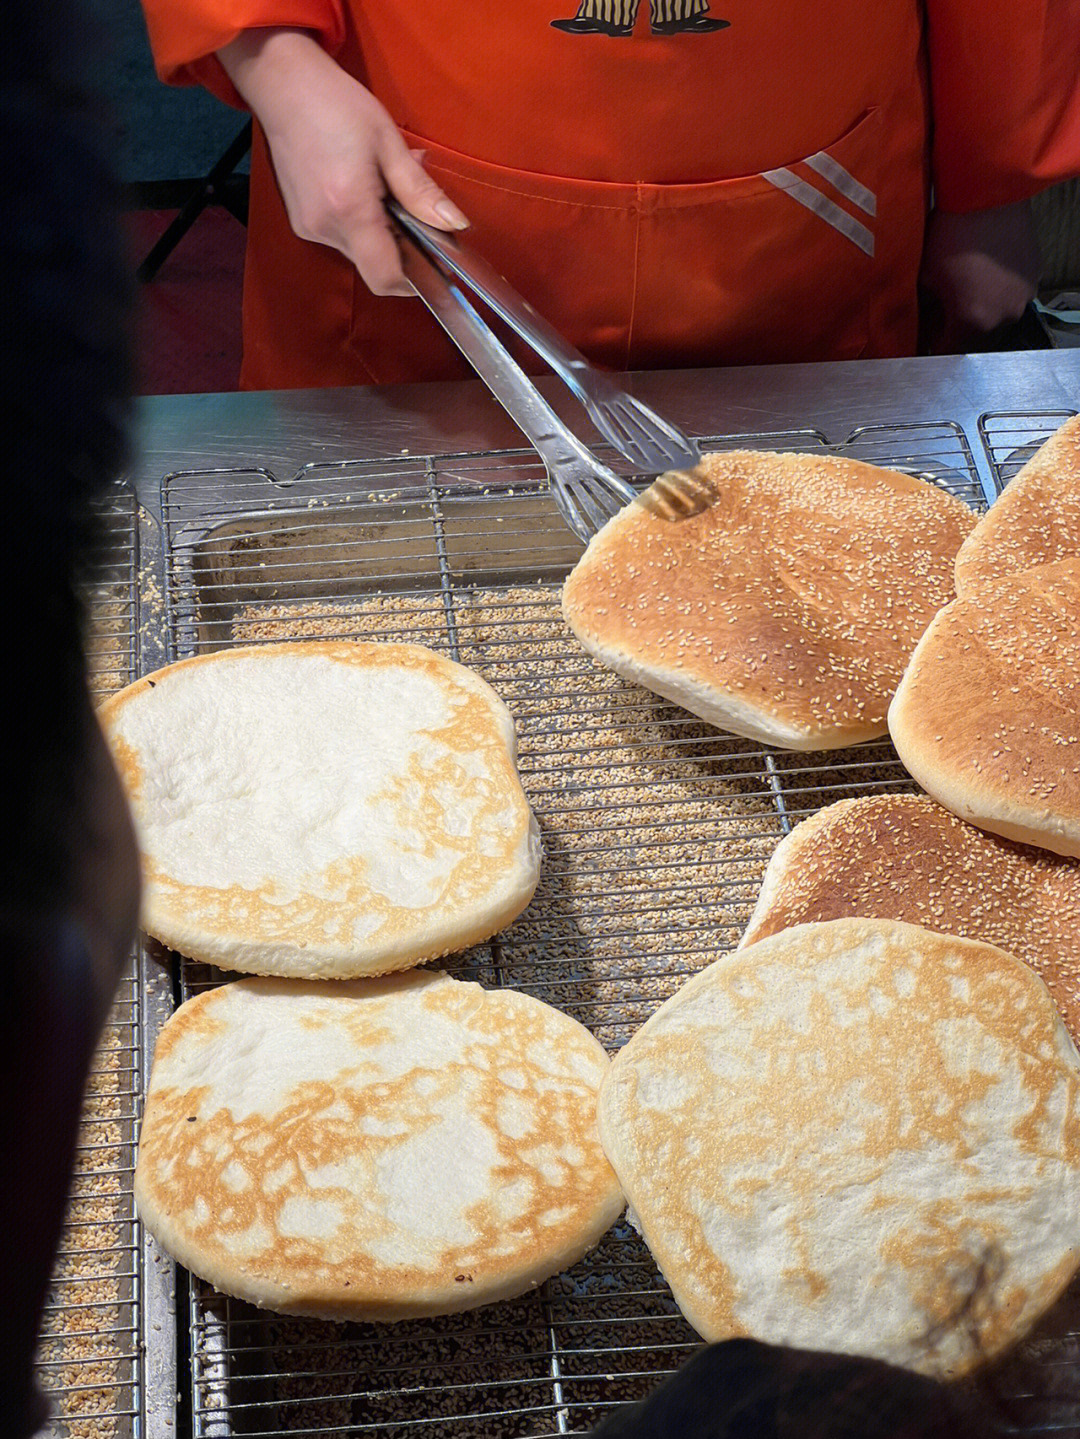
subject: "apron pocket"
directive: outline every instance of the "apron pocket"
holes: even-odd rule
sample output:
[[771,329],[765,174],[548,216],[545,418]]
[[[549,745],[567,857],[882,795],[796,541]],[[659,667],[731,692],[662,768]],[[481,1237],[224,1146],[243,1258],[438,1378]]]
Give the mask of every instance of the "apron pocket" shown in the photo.
[[[888,352],[888,338],[870,335],[870,298],[883,284],[877,231],[880,203],[874,179],[880,116],[869,110],[848,132],[819,151],[762,174],[687,185],[612,184],[518,171],[458,154],[421,136],[405,135],[411,146],[427,150],[425,166],[473,222],[464,239],[490,260],[534,307],[598,363],[616,369],[725,365],[853,358],[869,351]],[[395,349],[416,347],[401,331],[401,310],[369,295],[357,279],[353,341],[380,379]],[[426,314],[424,329],[437,328]],[[462,373],[456,364],[442,373]],[[531,358],[533,372],[545,367]]]
[[687,357],[678,363],[721,364],[779,363],[846,359],[890,349],[891,338],[870,330],[875,297],[889,279],[878,238],[877,145],[879,118],[877,110],[868,112],[848,133],[821,150],[759,175],[701,185],[651,187],[642,198],[633,346],[654,353],[678,353]]

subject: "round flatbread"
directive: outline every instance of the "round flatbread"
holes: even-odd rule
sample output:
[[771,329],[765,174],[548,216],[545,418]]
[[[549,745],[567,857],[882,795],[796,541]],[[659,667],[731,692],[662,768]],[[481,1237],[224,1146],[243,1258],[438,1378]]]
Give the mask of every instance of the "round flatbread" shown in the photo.
[[724,730],[764,743],[799,750],[835,748],[884,734],[886,708],[916,642],[939,607],[953,597],[954,556],[975,518],[962,502],[921,479],[843,458],[822,455],[735,452],[705,456],[697,470],[716,496],[710,508],[692,518],[671,522],[632,502],[593,538],[565,584],[562,609],[579,642],[601,662]]
[[134,1191],[140,1216],[168,1253],[224,1292],[278,1312],[344,1319],[387,1320],[454,1312],[521,1293],[580,1258],[618,1217],[625,1201],[597,1140],[596,1094],[609,1063],[600,1045],[581,1025],[541,1002],[512,990],[487,991],[436,972],[417,972],[378,979],[323,984],[261,979],[237,981],[188,1000],[166,1024],[158,1041],[141,1131]]
[[709,1341],[740,1335],[797,1347],[862,1354],[941,1376],[959,1376],[1020,1338],[1063,1289],[1080,1262],[1080,1059],[1041,981],[1027,966],[999,949],[891,921],[848,919],[792,928],[715,962],[664,1004],[616,1057],[600,1094],[600,1136],[649,1245],[686,1318]]
[[397,970],[474,944],[503,928],[526,906],[539,880],[539,834],[516,771],[513,719],[494,691],[477,674],[418,645],[341,642],[291,643],[241,648],[179,662],[129,686],[103,705],[101,716],[134,811],[144,870],[143,925],[150,934],[188,956],[231,970],[307,978],[348,977]]
[[1080,1039],[1080,862],[982,832],[925,796],[889,794],[840,801],[801,821],[777,846],[766,869],[758,901],[740,944],[740,948],[798,924],[853,916],[894,919],[998,946],[1029,964],[1045,982],[1074,1040]]
[[1080,856],[1080,559],[1070,559],[985,582],[973,594],[955,600],[936,616],[915,650],[888,712],[889,727],[896,750],[907,770],[929,794],[966,821],[1000,836],[1075,857]]
[[1080,555],[1080,414],[1063,424],[1017,472],[999,497],[966,538],[956,557],[955,578],[957,595],[968,596],[981,585],[1033,567]]

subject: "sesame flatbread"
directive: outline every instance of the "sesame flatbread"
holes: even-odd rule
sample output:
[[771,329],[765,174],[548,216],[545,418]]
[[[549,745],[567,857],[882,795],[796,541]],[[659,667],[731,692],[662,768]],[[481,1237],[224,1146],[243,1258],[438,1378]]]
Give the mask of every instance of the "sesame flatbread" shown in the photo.
[[475,673],[420,646],[342,641],[245,647],[181,661],[131,685],[106,703],[100,713],[134,812],[144,871],[144,928],[183,954],[231,970],[312,978],[358,976],[403,968],[482,941],[509,923],[529,902],[539,877],[539,834],[518,778],[513,720],[495,692]]
[[955,575],[957,595],[969,595],[984,584],[1033,567],[1080,555],[1080,414],[1067,421],[1025,462],[963,543],[957,555]]
[[912,649],[937,609],[953,597],[954,557],[975,518],[962,502],[921,479],[835,456],[738,452],[705,456],[699,468],[716,497],[710,509],[672,523],[631,502],[594,537],[564,586],[563,607],[567,622],[584,647],[602,663],[726,731],[768,744],[799,750],[837,748],[884,734],[886,709]]
[[509,990],[491,991],[428,971],[331,984],[254,978],[237,981],[188,1000],[166,1024],[158,1041],[140,1137],[135,1192],[140,1217],[170,1254],[224,1292],[278,1312],[343,1319],[390,1320],[459,1311],[521,1293],[579,1259],[617,1218],[625,1202],[598,1141],[595,1114],[598,1088],[609,1064],[601,1047],[581,1025],[538,1000]]
[[998,946],[1032,966],[1045,982],[1074,1041],[1080,1039],[1080,861],[982,832],[924,795],[883,794],[838,802],[801,821],[774,851],[763,878],[758,901],[739,946],[745,946],[797,924],[852,916],[894,919]]
[[1061,1293],[1080,1262],[1080,1060],[1042,981],[1026,966],[1000,949],[891,921],[844,919],[786,930],[717,961],[666,1002],[616,1057],[600,1094],[600,1135],[649,1246],[687,1320],[709,1341],[740,1335],[795,1347],[861,1354],[940,1376],[959,1376],[1017,1341]]
[[939,802],[970,823],[1014,841],[1043,847],[1061,855],[1080,857],[1080,557],[1030,569],[979,585],[977,590],[952,602],[936,616],[915,650],[889,710],[889,729],[898,754],[910,774]]

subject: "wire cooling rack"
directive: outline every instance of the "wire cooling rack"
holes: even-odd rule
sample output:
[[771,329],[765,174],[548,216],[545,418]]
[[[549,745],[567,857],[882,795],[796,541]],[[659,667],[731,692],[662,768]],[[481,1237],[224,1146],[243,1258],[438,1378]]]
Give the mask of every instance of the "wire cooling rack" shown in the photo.
[[998,492],[1012,479],[1023,464],[1032,457],[1048,437],[1076,412],[1071,410],[1032,412],[998,412],[985,414],[979,418],[979,435],[992,469],[995,485]]
[[81,589],[86,614],[84,640],[90,689],[94,701],[102,700],[135,678],[137,661],[138,592],[136,582],[138,563],[137,505],[134,493],[124,484],[115,484],[96,506],[97,524],[93,549],[83,557],[84,579]]
[[[583,549],[557,515],[535,454],[515,451],[306,465],[284,477],[263,468],[178,472],[162,481],[168,657],[174,659],[246,643],[338,637],[418,641],[474,668],[497,689],[516,719],[521,777],[543,834],[545,858],[538,895],[509,930],[444,966],[459,976],[522,989],[567,1011],[589,1027],[613,1053],[686,978],[738,941],[774,845],[797,819],[841,797],[914,788],[886,740],[819,755],[774,751],[718,731],[596,665],[570,636],[560,614],[560,583]],[[376,1435],[383,1439],[518,1439],[585,1432],[614,1405],[645,1396],[698,1345],[635,1231],[624,1221],[580,1264],[518,1300],[447,1318],[384,1326],[332,1324],[266,1315],[192,1279],[188,1299],[191,1423],[195,1436]],[[961,427],[942,423],[862,427],[837,446],[813,430],[703,438],[705,449],[758,448],[838,453],[922,475],[981,510],[997,492],[982,481]],[[185,961],[180,968],[183,997],[229,977]]]
[[[39,1378],[53,1405],[47,1432],[68,1439],[126,1439],[136,1433],[141,1409],[140,1351],[140,1253],[132,1195],[135,1129],[139,1099],[139,1059],[142,1041],[141,996],[133,959],[122,977],[92,1064],[83,1105],[69,1204],[45,1311],[38,1360]],[[119,483],[100,501],[95,551],[85,556],[85,646],[91,694],[98,702],[136,677],[138,605],[137,596],[138,533],[135,494]]]

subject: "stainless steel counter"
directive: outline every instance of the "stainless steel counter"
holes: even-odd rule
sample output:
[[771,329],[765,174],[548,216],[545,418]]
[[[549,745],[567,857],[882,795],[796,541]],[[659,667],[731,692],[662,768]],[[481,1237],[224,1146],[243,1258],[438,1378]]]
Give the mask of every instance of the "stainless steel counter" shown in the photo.
[[[1037,412],[1080,408],[1080,351],[1051,350],[990,355],[633,374],[627,380],[631,391],[689,431],[701,434],[737,434],[808,427],[838,442],[859,424],[952,420],[963,427],[977,453],[977,417],[987,411]],[[154,397],[141,401],[138,414],[139,459],[133,473],[142,502],[155,513],[160,476],[179,469],[259,465],[286,476],[308,462],[390,456],[403,452],[433,454],[522,447],[521,434],[478,381],[371,388]],[[591,444],[592,431],[582,412],[555,378],[544,378],[538,385],[560,414]]]

